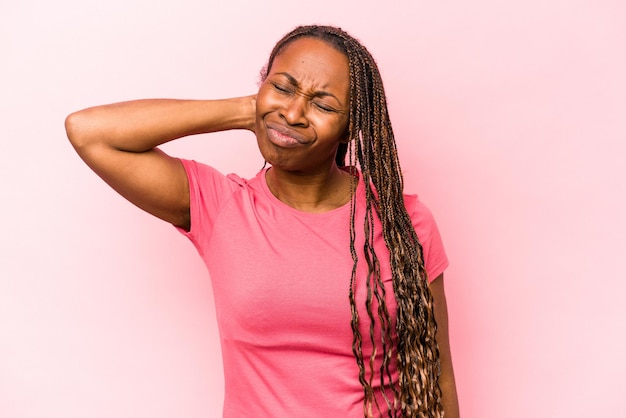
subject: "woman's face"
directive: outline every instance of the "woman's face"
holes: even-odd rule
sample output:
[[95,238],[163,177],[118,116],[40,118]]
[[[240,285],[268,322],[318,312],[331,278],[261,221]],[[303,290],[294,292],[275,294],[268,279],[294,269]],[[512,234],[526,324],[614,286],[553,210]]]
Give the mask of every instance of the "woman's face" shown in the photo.
[[259,148],[266,161],[276,168],[308,174],[317,174],[328,170],[333,166],[338,144],[347,140],[350,83],[348,59],[345,55],[321,40],[314,38],[301,38],[291,43],[275,58],[269,73],[259,89],[256,107],[256,134]]

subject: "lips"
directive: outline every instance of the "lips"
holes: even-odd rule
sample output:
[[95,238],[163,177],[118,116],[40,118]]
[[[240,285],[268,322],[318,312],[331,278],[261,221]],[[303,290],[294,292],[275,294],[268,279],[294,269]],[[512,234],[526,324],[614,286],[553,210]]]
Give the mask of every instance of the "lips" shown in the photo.
[[266,123],[269,140],[276,145],[283,147],[291,147],[300,145],[304,145],[312,141],[311,140],[298,132],[290,128],[280,124],[272,123]]

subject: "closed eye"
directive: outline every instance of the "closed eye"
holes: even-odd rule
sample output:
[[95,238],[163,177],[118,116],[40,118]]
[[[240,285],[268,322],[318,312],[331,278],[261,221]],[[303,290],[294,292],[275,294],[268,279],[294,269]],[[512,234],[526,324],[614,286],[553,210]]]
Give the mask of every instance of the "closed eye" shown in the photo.
[[271,83],[274,88],[278,91],[282,93],[290,93],[293,91],[287,87],[281,85],[277,83]]
[[313,102],[313,105],[319,109],[325,112],[335,112],[335,109],[327,105],[317,102]]

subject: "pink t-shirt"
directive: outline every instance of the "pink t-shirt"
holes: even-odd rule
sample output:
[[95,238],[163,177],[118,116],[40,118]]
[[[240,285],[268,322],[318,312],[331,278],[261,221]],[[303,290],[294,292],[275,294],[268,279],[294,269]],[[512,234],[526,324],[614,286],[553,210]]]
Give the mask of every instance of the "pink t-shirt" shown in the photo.
[[[348,294],[353,263],[349,248],[350,204],[324,213],[301,212],[279,201],[267,187],[264,169],[254,179],[246,180],[234,175],[224,176],[211,167],[191,161],[182,160],[189,180],[191,205],[191,230],[186,233],[207,265],[212,281],[222,348],[225,378],[224,417],[363,417],[363,390],[358,378],[358,369],[352,349],[351,315]],[[437,278],[448,265],[439,233],[429,210],[414,196],[406,196],[405,202],[423,248],[426,269],[431,280]],[[366,290],[363,281],[368,269],[363,254],[364,187],[360,183],[357,189],[356,246],[359,256],[356,297],[361,320],[364,355],[369,356],[373,348],[369,338],[369,321],[365,306]],[[381,264],[381,275],[385,284],[388,308],[395,319],[395,306],[387,250],[381,235],[380,223],[376,221],[375,249]],[[379,386],[380,378],[377,372],[371,384]],[[397,370],[392,365],[392,378],[397,384]]]

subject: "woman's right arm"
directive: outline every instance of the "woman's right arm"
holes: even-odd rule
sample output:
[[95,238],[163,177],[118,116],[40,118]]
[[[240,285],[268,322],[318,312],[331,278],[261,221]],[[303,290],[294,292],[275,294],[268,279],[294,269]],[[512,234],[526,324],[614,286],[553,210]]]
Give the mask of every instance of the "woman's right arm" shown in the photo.
[[179,100],[161,99],[132,101],[84,109],[68,116],[65,123],[68,138],[77,152],[87,165],[115,190],[138,207],[168,222],[185,229],[190,227],[188,178],[180,161],[165,154],[155,147],[172,140],[190,135],[234,129],[254,130],[255,106],[255,96],[239,98],[220,100]]

